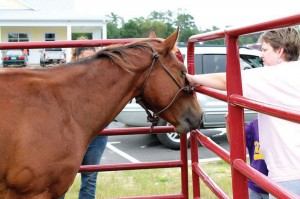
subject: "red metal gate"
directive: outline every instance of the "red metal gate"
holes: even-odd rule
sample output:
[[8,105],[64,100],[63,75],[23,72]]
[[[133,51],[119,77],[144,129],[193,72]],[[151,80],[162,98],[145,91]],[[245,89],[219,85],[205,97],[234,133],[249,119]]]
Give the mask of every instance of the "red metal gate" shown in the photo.
[[194,198],[200,198],[200,192],[199,179],[200,177],[215,194],[219,198],[230,198],[227,194],[211,180],[204,170],[199,167],[198,160],[198,142],[211,150],[231,165],[232,177],[233,198],[239,199],[243,199],[248,196],[247,183],[247,177],[270,193],[278,198],[299,198],[292,193],[282,188],[262,174],[246,164],[246,155],[243,131],[244,125],[244,118],[243,109],[245,108],[271,115],[277,117],[295,122],[300,123],[300,112],[289,112],[285,109],[276,108],[262,103],[245,98],[242,95],[241,79],[238,44],[237,40],[239,36],[256,32],[277,28],[300,24],[300,14],[249,26],[237,28],[229,28],[221,31],[217,31],[204,34],[191,36],[188,43],[188,68],[190,74],[194,74],[194,43],[222,38],[226,38],[227,54],[227,96],[216,90],[205,87],[198,87],[197,91],[224,101],[228,102],[228,111],[230,114],[229,122],[231,134],[230,153],[224,150],[198,131],[193,131],[191,137],[192,168],[193,188]]

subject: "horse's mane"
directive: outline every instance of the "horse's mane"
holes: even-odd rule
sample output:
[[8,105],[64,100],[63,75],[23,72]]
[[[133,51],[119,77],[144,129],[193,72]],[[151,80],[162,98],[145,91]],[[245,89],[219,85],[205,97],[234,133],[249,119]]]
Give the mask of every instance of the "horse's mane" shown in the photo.
[[[148,38],[150,39],[145,39],[125,44],[116,44],[108,46],[105,47],[98,51],[92,56],[88,58],[69,63],[64,66],[67,66],[72,65],[80,63],[85,64],[99,58],[107,58],[116,65],[121,67],[125,70],[129,72],[135,72],[133,71],[143,70],[143,68],[137,67],[133,65],[130,61],[130,59],[128,59],[129,55],[134,55],[135,53],[134,51],[130,51],[130,49],[142,49],[140,50],[147,49],[145,48],[151,49],[151,44],[149,43],[154,42],[161,43],[163,40],[159,38]],[[177,46],[174,46],[173,52],[176,53],[178,50]]]
[[129,55],[134,54],[134,52],[129,50],[130,49],[141,49],[150,48],[149,42],[159,42],[159,43],[163,40],[153,38],[151,39],[147,39],[134,42],[126,44],[116,44],[108,46],[100,50],[94,55],[90,58],[94,58],[97,59],[105,57],[107,58],[115,64],[119,66],[128,71],[135,71],[141,69],[136,67],[132,64],[128,58]]

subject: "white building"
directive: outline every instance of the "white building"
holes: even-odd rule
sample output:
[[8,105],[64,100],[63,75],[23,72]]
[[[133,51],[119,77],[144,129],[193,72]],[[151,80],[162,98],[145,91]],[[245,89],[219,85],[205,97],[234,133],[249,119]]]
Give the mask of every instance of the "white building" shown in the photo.
[[[90,13],[81,11],[80,8],[76,7],[76,0],[0,0],[0,42],[13,42],[36,41],[49,41],[72,40],[72,33],[92,33],[92,39],[107,39],[107,32],[106,25],[109,20],[100,14]],[[29,63],[39,63],[40,55],[39,49],[30,49],[29,56]],[[67,60],[69,60],[70,54],[70,49],[66,49],[67,53]],[[98,6],[101,6],[100,1]]]

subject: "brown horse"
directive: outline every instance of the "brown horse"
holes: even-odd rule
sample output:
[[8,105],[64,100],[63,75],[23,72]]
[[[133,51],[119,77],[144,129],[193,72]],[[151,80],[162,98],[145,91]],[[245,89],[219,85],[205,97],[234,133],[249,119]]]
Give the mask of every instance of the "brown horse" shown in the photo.
[[127,44],[108,47],[98,52],[90,58],[58,67],[41,70],[11,69],[1,69],[0,75],[0,199],[55,199],[64,194],[72,183],[78,171],[89,142],[102,130],[107,126],[133,97],[139,96],[145,106],[176,127],[178,133],[188,132],[199,127],[201,110],[195,97],[190,93],[184,91],[187,85],[185,77],[186,68],[177,58],[173,50],[178,36],[178,30],[164,40],[150,38]]

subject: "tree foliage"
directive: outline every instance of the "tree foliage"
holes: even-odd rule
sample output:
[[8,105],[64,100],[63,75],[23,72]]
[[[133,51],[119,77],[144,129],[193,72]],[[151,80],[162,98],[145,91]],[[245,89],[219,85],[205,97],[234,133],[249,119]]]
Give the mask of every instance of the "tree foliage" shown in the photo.
[[[182,43],[186,43],[191,36],[197,34],[214,31],[219,29],[218,27],[214,26],[208,29],[202,30],[201,27],[197,27],[193,16],[187,13],[183,10],[180,9],[175,13],[169,10],[165,12],[152,11],[146,18],[142,17],[130,19],[126,21],[121,17],[114,13],[110,13],[107,17],[111,20],[107,25],[107,38],[111,39],[118,38],[144,38],[148,37],[150,31],[154,30],[157,36],[161,38],[165,38],[174,32],[174,30],[179,26],[180,32],[178,42]],[[255,34],[248,36],[244,36],[239,39],[240,45],[251,43],[256,43],[259,36],[259,34]],[[204,42],[206,44],[226,45],[224,39],[215,40]]]

